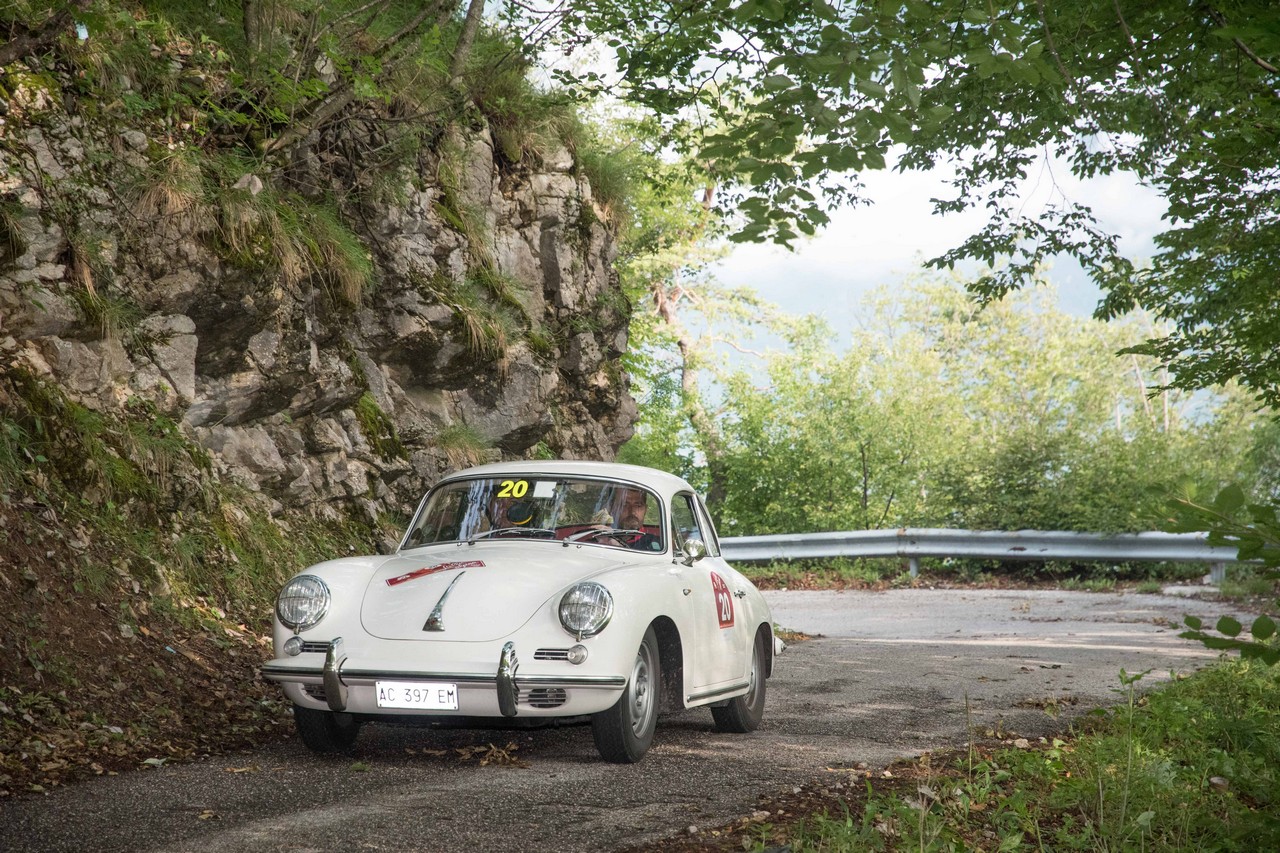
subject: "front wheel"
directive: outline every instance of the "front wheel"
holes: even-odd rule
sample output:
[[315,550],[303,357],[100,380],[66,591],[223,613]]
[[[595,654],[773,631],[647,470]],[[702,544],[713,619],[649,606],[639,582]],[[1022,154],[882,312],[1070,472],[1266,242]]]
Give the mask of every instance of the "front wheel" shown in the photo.
[[295,705],[294,710],[295,727],[303,743],[313,752],[323,754],[345,753],[351,750],[357,738],[361,723],[350,714],[332,712],[306,708]]
[[767,636],[763,633],[758,635],[753,647],[749,689],[746,693],[730,700],[723,706],[710,708],[717,728],[721,732],[746,733],[757,729],[763,717],[766,694],[765,660]]
[[604,760],[614,763],[636,763],[647,752],[652,742],[656,727],[661,671],[656,636],[651,626],[645,633],[635,658],[631,675],[622,695],[614,706],[592,716],[592,733],[598,752]]

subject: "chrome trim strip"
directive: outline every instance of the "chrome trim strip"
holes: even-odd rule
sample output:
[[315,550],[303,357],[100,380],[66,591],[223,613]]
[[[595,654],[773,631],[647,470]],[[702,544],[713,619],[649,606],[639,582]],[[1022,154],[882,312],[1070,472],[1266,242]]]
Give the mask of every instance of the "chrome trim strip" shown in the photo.
[[323,669],[323,679],[326,701],[330,709],[335,712],[344,712],[347,704],[347,687],[342,681],[340,674],[341,665],[346,661],[342,637],[337,637],[330,642]]
[[517,678],[517,683],[522,687],[553,687],[574,688],[605,688],[620,689],[626,686],[627,680],[625,676],[571,676],[549,675],[525,675]]
[[[368,686],[379,680],[400,680],[453,683],[468,686],[481,686],[496,685],[496,676],[471,673],[365,670],[342,667],[341,680],[345,687]],[[626,686],[626,678],[622,676],[601,676],[531,674],[518,676],[515,680],[520,689],[536,687],[560,687],[566,689],[620,689]],[[266,663],[259,670],[265,678],[275,681],[296,681],[317,679],[324,675],[321,669],[275,666]]]
[[380,670],[347,669],[343,671],[343,680],[350,684],[372,684],[375,680],[443,681],[461,684],[487,684],[491,685],[495,683],[495,675],[491,674]]
[[500,656],[496,678],[496,685],[499,708],[504,717],[513,717],[517,715],[517,706],[519,690],[516,685],[515,676],[520,664],[516,653],[514,643],[510,641],[504,644]]
[[689,695],[686,698],[686,702],[697,701],[739,691],[750,688],[750,681],[745,681],[740,683],[717,689]]
[[466,573],[463,571],[458,573],[449,584],[434,607],[423,627],[423,631],[440,632],[445,631],[442,619],[442,610],[446,600],[454,586],[461,578]]

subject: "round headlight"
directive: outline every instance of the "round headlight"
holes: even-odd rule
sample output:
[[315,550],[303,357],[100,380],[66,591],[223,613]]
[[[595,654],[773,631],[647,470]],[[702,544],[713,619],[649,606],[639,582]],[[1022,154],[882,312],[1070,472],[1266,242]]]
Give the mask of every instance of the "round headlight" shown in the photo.
[[300,575],[290,580],[282,589],[277,599],[276,612],[281,623],[296,632],[301,632],[312,628],[326,615],[330,602],[330,593],[324,582],[318,577],[307,575]]
[[584,582],[575,585],[564,594],[559,604],[559,618],[565,630],[579,639],[596,635],[606,627],[612,614],[614,600],[606,588],[596,582]]

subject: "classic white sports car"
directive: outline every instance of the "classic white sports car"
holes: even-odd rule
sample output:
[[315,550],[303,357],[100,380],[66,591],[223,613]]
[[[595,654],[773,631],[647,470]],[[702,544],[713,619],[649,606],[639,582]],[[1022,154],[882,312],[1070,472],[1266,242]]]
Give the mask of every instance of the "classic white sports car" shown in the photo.
[[761,721],[774,650],[770,610],[754,585],[721,559],[716,535],[702,501],[683,479],[646,468],[608,463],[551,461],[484,465],[447,476],[426,494],[395,554],[338,559],[313,566],[289,580],[278,595],[274,632],[275,658],[262,667],[264,677],[280,683],[294,704],[296,728],[305,744],[318,753],[350,749],[363,722],[374,719],[431,722],[443,718],[589,718],[598,752],[608,762],[636,762],[651,746],[658,713],[708,705],[719,730],[751,732]]

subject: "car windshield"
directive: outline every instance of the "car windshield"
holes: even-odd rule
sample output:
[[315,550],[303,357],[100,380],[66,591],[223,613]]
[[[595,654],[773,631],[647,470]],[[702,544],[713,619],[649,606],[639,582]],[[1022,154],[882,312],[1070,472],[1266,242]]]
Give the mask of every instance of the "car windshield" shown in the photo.
[[404,549],[437,543],[494,539],[556,540],[657,553],[667,550],[659,500],[654,493],[634,485],[603,480],[532,475],[471,479],[445,483],[434,489],[405,540]]

